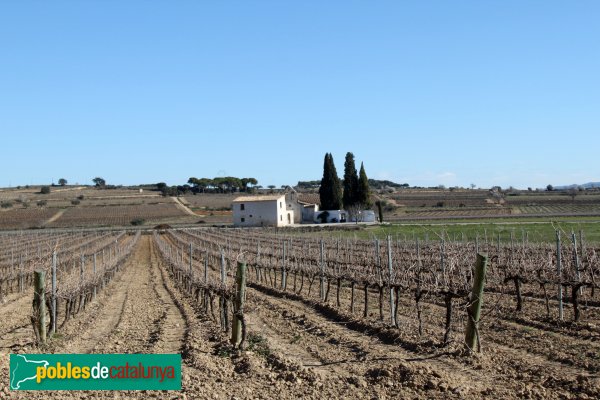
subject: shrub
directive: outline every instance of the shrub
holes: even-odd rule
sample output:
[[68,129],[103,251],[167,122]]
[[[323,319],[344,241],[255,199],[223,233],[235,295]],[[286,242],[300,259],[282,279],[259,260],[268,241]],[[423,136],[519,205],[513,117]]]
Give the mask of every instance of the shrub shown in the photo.
[[321,223],[326,223],[329,216],[329,212],[327,211],[323,211],[317,218],[319,219]]
[[13,205],[13,203],[9,201],[4,201],[0,203],[0,207],[3,208],[11,208]]
[[395,206],[394,206],[390,204],[386,204],[388,205],[384,206],[384,211],[387,212],[391,212],[395,211]]
[[145,220],[141,218],[136,218],[130,221],[130,223],[131,225],[136,226],[143,225],[145,222]]
[[39,207],[43,207],[47,205],[47,201],[45,200],[41,200],[37,201],[37,206]]
[[40,193],[43,194],[49,194],[50,192],[50,186],[42,186],[40,190]]
[[77,195],[77,199],[82,200],[86,197],[82,194],[78,196]]
[[73,199],[72,201],[71,199],[71,204],[74,205],[78,205],[80,204],[80,200],[78,199]]

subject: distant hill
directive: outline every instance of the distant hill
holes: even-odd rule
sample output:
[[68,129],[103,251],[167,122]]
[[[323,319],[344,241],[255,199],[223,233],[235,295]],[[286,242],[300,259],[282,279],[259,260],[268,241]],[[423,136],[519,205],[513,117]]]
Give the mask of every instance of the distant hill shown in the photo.
[[582,185],[575,184],[559,186],[555,186],[555,190],[566,190],[568,189],[581,187],[585,189],[589,189],[600,188],[600,182],[588,182],[590,183],[580,184]]
[[368,179],[369,184],[370,186],[375,188],[382,189],[386,187],[400,188],[403,187],[409,187],[409,184],[405,183],[401,184],[393,182],[388,180],[384,180]]

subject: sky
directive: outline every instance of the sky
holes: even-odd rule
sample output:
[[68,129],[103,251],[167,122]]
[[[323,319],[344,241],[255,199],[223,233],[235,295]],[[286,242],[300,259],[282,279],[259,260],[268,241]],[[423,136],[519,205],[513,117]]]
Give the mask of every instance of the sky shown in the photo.
[[599,1],[267,1],[59,1],[0,1],[0,187],[50,183],[64,177],[70,183],[89,184],[96,175],[111,184],[186,183],[189,177],[254,176],[264,187],[321,179],[325,152],[331,152],[341,178],[345,153],[351,151],[370,177],[418,186],[534,187],[600,181],[600,10]]

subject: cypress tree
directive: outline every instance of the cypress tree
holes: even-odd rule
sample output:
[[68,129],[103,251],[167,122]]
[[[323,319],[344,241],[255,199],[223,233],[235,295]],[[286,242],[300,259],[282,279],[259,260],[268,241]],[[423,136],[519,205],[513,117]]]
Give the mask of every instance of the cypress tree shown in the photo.
[[332,189],[332,210],[337,210],[342,208],[342,188],[341,183],[337,174],[337,173],[332,155],[330,152],[329,157],[331,167],[332,181],[333,182]]
[[329,153],[325,154],[323,169],[323,176],[321,180],[319,191],[321,207],[321,209],[327,210],[329,205],[331,204],[331,192],[330,190],[331,186],[330,177],[331,175],[330,170]]
[[358,186],[358,177],[353,153],[349,152],[346,155],[344,167],[343,201],[343,204],[346,209],[353,205],[357,202]]
[[357,199],[357,203],[362,205],[366,209],[371,207],[370,193],[368,179],[364,168],[364,164],[362,162],[359,175],[358,186]]
[[326,153],[324,161],[323,176],[319,190],[321,205],[321,209],[326,210],[333,210],[341,208],[342,196],[341,186],[335,167],[331,153]]

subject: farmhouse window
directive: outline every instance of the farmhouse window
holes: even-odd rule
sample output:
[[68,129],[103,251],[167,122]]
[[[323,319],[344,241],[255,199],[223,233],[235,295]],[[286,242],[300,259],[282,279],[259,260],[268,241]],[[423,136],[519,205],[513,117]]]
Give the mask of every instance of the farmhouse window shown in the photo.
[[242,224],[244,221],[245,223],[245,219],[243,216],[241,219]]
[[280,221],[282,221],[282,215],[280,215]]
[[245,210],[245,206],[242,202],[242,204],[240,204],[240,210],[243,210],[241,211]]
[[280,208],[282,208],[282,202],[280,202]]

